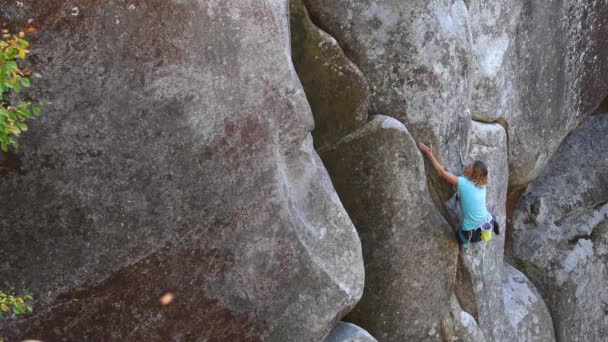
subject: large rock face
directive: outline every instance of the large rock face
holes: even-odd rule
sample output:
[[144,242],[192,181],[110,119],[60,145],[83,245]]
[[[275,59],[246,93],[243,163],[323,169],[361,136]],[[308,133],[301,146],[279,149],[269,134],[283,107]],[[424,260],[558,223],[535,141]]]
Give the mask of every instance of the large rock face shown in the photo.
[[[508,179],[506,133],[503,127],[497,124],[487,124],[474,122],[472,126],[469,162],[481,159],[489,168],[489,182],[487,186],[487,207],[496,217],[501,227],[501,234],[493,237],[491,241],[468,245],[460,260],[457,280],[456,295],[466,310],[476,318],[485,338],[489,341],[554,341],[551,317],[545,307],[542,298],[526,277],[503,261],[505,234],[506,199]],[[460,330],[466,332],[467,340],[477,340],[476,335],[470,333],[470,325],[468,330]],[[458,312],[452,309],[452,316],[457,317],[453,312]]]
[[509,148],[509,165],[511,176],[510,182],[512,186],[523,186],[539,175],[545,165],[565,137],[582,119],[594,111],[608,93],[608,80],[604,77],[596,77],[608,73],[608,23],[608,2],[601,1],[558,0],[556,1],[530,1],[525,3],[517,24],[517,34],[515,44],[517,66],[512,75],[519,75],[516,95],[518,104],[508,118],[510,143]]
[[323,152],[322,157],[329,171],[337,191],[352,219],[361,238],[365,265],[366,283],[363,297],[347,318],[371,333],[375,337],[383,341],[435,340],[440,338],[439,322],[443,311],[448,307],[455,273],[457,246],[449,226],[437,211],[428,192],[421,154],[405,127],[394,118],[377,115],[368,123]]
[[471,114],[473,119],[485,122],[507,121],[519,104],[518,99],[515,95],[517,87],[517,73],[520,72],[516,54],[517,34],[517,26],[524,1],[502,0],[489,1],[479,0],[466,1],[471,23],[472,39],[472,50],[471,77],[473,83],[471,97]]
[[[16,166],[0,179],[0,240],[12,242],[0,248],[0,287],[28,288],[37,298],[35,315],[22,320],[1,321],[0,332],[11,341],[31,336],[45,341],[176,340],[261,340],[286,341],[297,335],[301,341],[320,341],[360,297],[363,289],[363,266],[359,239],[312,145],[312,115],[290,60],[288,7],[286,1],[159,1],[130,3],[122,1],[43,1],[4,2],[0,7],[0,17],[18,26],[33,17],[41,33],[32,39],[35,50],[34,66],[45,76],[32,95],[44,102],[44,115],[23,138]],[[177,296],[168,306],[160,306],[159,299],[166,290]]]
[[315,121],[315,128],[313,132],[314,143],[317,150],[325,148],[367,122],[369,101],[369,93],[367,83],[360,70],[348,59],[335,39],[315,26],[311,21],[306,8],[302,0],[290,0],[290,8],[292,47],[292,58],[297,72],[310,104]]
[[555,337],[553,325],[549,312],[540,294],[531,282],[520,272],[505,262],[503,270],[503,297],[504,305],[508,322],[514,330],[517,341],[536,342],[546,342],[555,341]]
[[[441,160],[451,169],[459,168],[459,154],[466,155],[470,117],[480,120],[508,122],[510,181],[511,187],[522,187],[537,176],[566,135],[587,115],[593,112],[608,93],[608,80],[594,76],[608,73],[608,41],[608,3],[601,1],[562,0],[525,2],[506,0],[493,1],[471,0],[411,1],[373,0],[305,0],[314,19],[340,42],[349,57],[361,68],[370,84],[372,111],[384,113],[404,122],[417,140],[424,140],[442,147],[437,151]],[[442,186],[433,178],[432,191]]]
[[[437,146],[436,155],[450,170],[461,168],[460,157],[466,154],[470,121],[469,105],[471,84],[467,72],[470,56],[471,42],[467,8],[463,2],[443,0],[430,2],[425,0],[405,1],[395,1],[305,0],[312,17],[324,29],[338,40],[348,56],[361,70],[367,79],[370,89],[370,111],[380,113],[396,118],[405,124],[415,139]],[[438,204],[449,198],[449,187],[432,172],[431,189]]]
[[[36,314],[0,322],[0,336],[12,339],[87,341],[138,340],[321,341],[328,336],[358,335],[356,328],[335,324],[363,299],[347,317],[383,341],[458,339],[473,341],[552,341],[551,320],[539,295],[546,297],[560,341],[601,341],[608,333],[608,270],[607,115],[596,116],[569,138],[545,173],[527,191],[515,213],[514,258],[539,289],[503,261],[505,234],[471,247],[460,257],[446,217],[455,229],[460,222],[446,202],[454,192],[421,157],[414,140],[434,145],[438,158],[447,169],[458,174],[463,164],[479,158],[489,165],[488,205],[505,232],[507,186],[517,195],[540,173],[564,138],[588,115],[608,107],[608,64],[608,1],[355,0],[132,0],[6,0],[0,3],[0,22],[17,31],[31,19],[38,28],[31,63],[44,77],[28,95],[43,102],[44,117],[32,124],[17,154],[0,155],[0,242],[0,277],[0,288],[26,288],[36,296]],[[323,164],[327,167],[349,215],[338,198]],[[168,292],[176,298],[166,306],[158,302]],[[361,234],[362,247],[348,214]],[[368,113],[384,113],[368,121]],[[367,277],[363,292],[364,260]]]
[[454,341],[473,342],[485,342],[486,340],[474,317],[462,309],[457,298],[454,294],[451,298],[449,310],[445,312],[442,321],[442,329],[443,341],[448,342]]
[[[477,318],[485,337],[490,341],[505,341],[513,339],[515,335],[507,321],[503,302],[502,281],[503,275],[504,229],[501,235],[494,235],[491,241],[467,245],[461,257],[459,272],[467,272],[466,278],[459,275],[458,279],[464,279],[471,284],[458,282],[456,292],[461,303],[474,303],[473,311],[467,306],[463,307]],[[488,124],[473,122],[471,137],[471,151],[467,159],[467,163],[477,160],[483,161],[488,166],[489,180],[487,187],[487,203],[488,209],[496,218],[503,229],[505,225],[505,207],[508,179],[506,131],[500,124]]]
[[537,176],[565,137],[583,118],[593,112],[608,93],[608,81],[603,77],[596,77],[608,72],[608,30],[608,3],[604,1],[595,2],[572,0],[546,1],[519,1],[503,0],[493,1],[471,0],[467,2],[472,31],[471,70],[472,85],[471,114],[474,119],[489,122],[497,121],[508,123],[510,185],[514,188],[523,187]]
[[540,177],[530,184],[514,214],[513,254],[523,270],[541,291],[550,310],[555,324],[557,339],[561,341],[603,341],[608,333],[608,318],[606,314],[608,298],[608,204],[608,154],[608,114],[590,118],[565,141]]

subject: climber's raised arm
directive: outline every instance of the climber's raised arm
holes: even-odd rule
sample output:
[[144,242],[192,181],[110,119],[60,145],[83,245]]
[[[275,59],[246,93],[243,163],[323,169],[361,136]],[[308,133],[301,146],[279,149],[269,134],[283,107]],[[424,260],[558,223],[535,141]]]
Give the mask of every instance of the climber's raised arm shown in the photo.
[[421,151],[428,157],[436,171],[437,171],[439,175],[449,183],[453,185],[458,185],[458,177],[451,173],[445,170],[434,157],[432,149],[432,145],[429,147],[422,143],[419,143],[418,145]]

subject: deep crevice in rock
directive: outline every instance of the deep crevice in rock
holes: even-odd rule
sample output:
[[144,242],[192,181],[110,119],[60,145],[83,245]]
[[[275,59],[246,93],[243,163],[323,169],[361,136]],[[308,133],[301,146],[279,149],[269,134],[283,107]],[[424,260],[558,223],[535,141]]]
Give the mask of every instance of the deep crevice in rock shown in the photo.
[[[356,54],[351,51],[346,45],[342,43],[337,34],[330,29],[330,28],[323,24],[323,21],[319,19],[318,14],[313,11],[308,10],[308,15],[310,20],[316,27],[325,32],[334,38],[337,42],[347,58],[352,62],[360,69],[359,64],[355,59]],[[308,4],[308,0],[301,0],[308,9],[312,7]],[[289,0],[291,2],[295,0]]]
[[594,205],[593,205],[592,209],[594,210],[598,210],[605,205],[607,205],[608,203],[608,199],[597,203]]
[[573,238],[568,240],[567,243],[571,245],[575,245],[579,242],[578,241],[582,239],[591,240],[591,234],[580,234],[573,237]]
[[366,80],[359,68],[347,57],[336,39],[321,29],[310,19],[310,15],[303,0],[290,0],[290,23],[292,60],[312,111],[315,123],[315,128],[312,133],[315,147],[318,152],[333,144],[367,122],[369,107],[369,92]]
[[464,263],[463,254],[459,252],[457,266],[455,286],[454,287],[454,292],[463,311],[464,311],[471,315],[479,325],[478,306],[476,299],[471,275]]
[[[513,227],[513,221],[512,217],[515,209],[527,187],[528,186],[511,186],[511,182],[509,177],[508,184],[506,204],[506,226],[501,229],[505,235],[504,249],[503,252],[506,256],[510,255],[512,243]],[[472,121],[488,124],[493,123],[499,124],[504,129],[506,137],[507,159],[510,159],[510,145],[509,124],[507,120],[503,118],[499,118],[494,121],[488,122],[472,119]],[[507,165],[509,165],[509,160],[507,160]]]
[[606,113],[608,113],[608,95],[607,95],[600,104],[592,115],[600,115]]
[[512,245],[513,233],[513,214],[521,198],[524,193],[526,188],[521,188],[509,189],[507,195],[506,225],[505,230],[505,242],[504,251],[505,255],[510,255]]

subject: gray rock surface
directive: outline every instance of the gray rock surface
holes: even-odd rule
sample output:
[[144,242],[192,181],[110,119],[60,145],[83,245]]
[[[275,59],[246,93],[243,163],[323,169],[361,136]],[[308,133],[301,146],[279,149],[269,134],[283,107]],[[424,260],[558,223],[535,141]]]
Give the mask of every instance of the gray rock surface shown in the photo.
[[473,83],[471,97],[471,115],[474,120],[486,122],[507,121],[519,103],[516,94],[519,69],[516,47],[517,41],[517,28],[524,1],[500,0],[491,1],[477,0],[466,1],[471,23],[472,39],[472,50],[471,77]]
[[467,342],[485,342],[486,340],[474,317],[465,311],[462,310],[457,298],[454,294],[451,298],[449,310],[445,313],[442,319],[442,327],[443,341],[446,342],[458,341]]
[[472,31],[471,70],[472,87],[471,114],[473,119],[488,122],[508,122],[510,186],[522,187],[537,176],[565,137],[584,117],[592,113],[608,93],[608,83],[604,78],[595,76],[608,73],[608,53],[608,3],[601,1],[594,2],[574,0],[546,1],[532,1],[528,2],[505,0],[491,1],[471,0],[467,2]]
[[329,336],[326,338],[325,342],[377,342],[377,340],[365,330],[353,324],[345,322],[338,322],[335,327],[331,331]]
[[360,236],[363,250],[366,277],[363,298],[346,318],[369,331],[373,336],[383,341],[436,340],[440,338],[440,315],[448,308],[455,273],[457,246],[449,226],[437,211],[428,193],[422,157],[414,141],[403,124],[393,118],[377,115],[368,123],[323,152],[322,157],[335,185],[336,189]]
[[315,26],[311,21],[302,0],[290,0],[290,6],[292,59],[300,80],[304,89],[315,120],[315,128],[312,133],[316,150],[323,149],[367,122],[369,102],[369,93],[367,83],[360,70],[348,59],[335,39]]
[[530,342],[544,342],[555,341],[555,337],[553,325],[549,312],[540,294],[531,282],[520,272],[505,262],[503,269],[503,294],[504,304],[508,321],[515,331],[516,340]]
[[[339,41],[346,53],[362,71],[369,82],[371,93],[371,109],[394,117],[405,123],[415,138],[442,147],[437,150],[440,160],[450,169],[460,168],[459,153],[466,155],[470,117],[480,121],[508,123],[510,182],[511,187],[522,187],[537,176],[565,137],[584,117],[592,113],[608,94],[608,80],[596,76],[608,73],[608,3],[601,1],[562,0],[525,2],[506,0],[491,1],[473,0],[410,1],[374,0],[305,0],[315,21]],[[449,193],[434,176],[431,190],[439,195],[438,199],[447,199]]]
[[[508,323],[503,302],[503,293],[502,289],[505,215],[505,206],[508,181],[507,150],[507,140],[504,128],[498,124],[488,124],[473,122],[471,136],[471,151],[465,162],[467,164],[476,160],[482,160],[488,168],[489,178],[487,186],[487,203],[488,209],[497,219],[503,231],[500,235],[494,235],[491,241],[467,245],[461,257],[459,272],[467,272],[466,278],[459,275],[458,279],[464,279],[471,284],[457,282],[456,292],[461,303],[473,303],[475,311],[471,312],[478,320],[479,325],[488,341],[506,341],[515,338],[514,331]],[[463,299],[462,294],[470,297]]]
[[[436,151],[438,159],[450,169],[461,168],[460,155],[466,155],[470,120],[469,106],[471,87],[468,66],[470,62],[471,33],[467,9],[464,2],[447,0],[429,2],[425,0],[406,1],[376,0],[351,1],[347,0],[305,0],[313,20],[339,41],[347,56],[361,69],[367,80],[371,91],[370,110],[374,113],[381,113],[396,118],[405,124],[416,141],[423,141],[438,147]],[[431,190],[438,204],[449,198],[449,187],[431,171]]]
[[[506,202],[508,179],[507,152],[507,142],[505,130],[501,125],[473,122],[471,136],[471,151],[466,163],[481,159],[487,165],[489,172],[489,181],[487,187],[487,207],[496,217],[501,227],[501,234],[493,236],[492,240],[467,246],[459,261],[458,279],[455,291],[465,309],[476,318],[480,328],[487,341],[555,341],[551,318],[542,298],[529,280],[514,268],[504,262],[504,254]],[[469,329],[456,335],[467,340],[476,340],[478,335],[473,334],[474,330],[469,325]]]
[[[19,152],[0,155],[0,289],[25,288],[34,293],[36,313],[0,323],[0,335],[14,341],[33,336],[45,341],[138,340],[321,341],[363,296],[348,318],[384,341],[434,340],[545,341],[553,338],[544,299],[555,321],[557,341],[603,341],[608,334],[608,236],[607,115],[594,116],[562,144],[563,139],[589,115],[608,109],[608,35],[608,1],[360,0],[175,0],[159,1],[10,0],[0,3],[0,22],[17,31],[31,18],[40,31],[31,38],[34,48],[30,64],[44,75],[26,95],[42,101],[44,116],[32,123]],[[458,215],[450,215],[446,201],[454,192],[419,155],[414,139],[433,145],[441,163],[458,174],[463,164],[480,158],[489,165],[488,204],[504,231],[490,242],[477,244],[457,258],[455,240],[446,219],[458,226]],[[514,261],[539,288],[504,262],[507,185],[515,196],[540,174],[527,190],[515,212]],[[176,298],[163,307],[158,300],[169,291]],[[385,113],[368,121],[367,113]]]
[[511,186],[523,186],[539,175],[543,168],[566,136],[583,118],[592,113],[608,93],[608,79],[596,75],[605,75],[608,71],[608,22],[608,1],[560,0],[558,1],[532,1],[524,3],[517,24],[517,34],[515,42],[516,64],[512,75],[518,75],[517,88],[515,94],[518,105],[514,106],[509,118],[509,164]]
[[541,292],[554,320],[557,341],[603,341],[608,334],[608,305],[608,268],[608,154],[608,114],[592,117],[570,135],[558,150],[541,176],[529,185],[514,213],[513,255],[521,268]]
[[[262,2],[246,0],[198,1],[43,1],[3,2],[0,17],[17,27],[34,17],[40,33],[32,38],[34,50],[33,66],[45,76],[30,93],[43,102],[44,116],[33,123],[12,163],[0,180],[0,240],[12,242],[0,248],[0,288],[27,288],[37,298],[35,314],[23,319],[0,322],[2,335],[12,341],[32,336],[45,341],[61,340],[80,341],[258,340],[287,341],[294,336],[307,341],[320,341],[362,295],[364,277],[360,241],[311,142],[313,119],[290,58],[288,5],[286,1]],[[168,290],[177,296],[171,305],[161,306],[158,299]]]

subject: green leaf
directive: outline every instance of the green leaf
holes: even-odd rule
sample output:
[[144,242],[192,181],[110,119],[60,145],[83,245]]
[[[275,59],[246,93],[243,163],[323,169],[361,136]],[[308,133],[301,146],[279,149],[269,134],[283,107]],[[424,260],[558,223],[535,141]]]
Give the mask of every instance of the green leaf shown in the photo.
[[[27,88],[31,86],[31,77],[41,77],[40,73],[34,73],[29,76],[24,76],[30,72],[26,70],[20,70],[17,60],[26,58],[29,53],[29,42],[23,38],[23,35],[12,35],[7,38],[0,37],[0,149],[4,151],[18,147],[18,139],[19,134],[27,129],[27,121],[33,115],[40,115],[41,110],[30,102],[16,102],[20,97],[12,95],[20,92],[23,88]],[[0,297],[5,302],[9,305],[9,310],[13,304],[14,312],[18,313],[27,311],[24,301],[32,297],[18,296],[12,296],[6,292],[4,297]],[[2,100],[8,97],[11,101]]]

